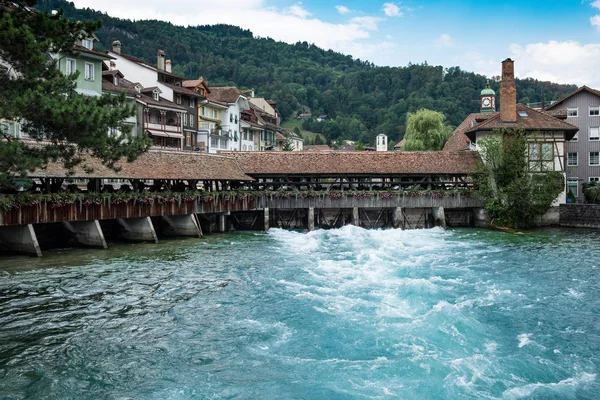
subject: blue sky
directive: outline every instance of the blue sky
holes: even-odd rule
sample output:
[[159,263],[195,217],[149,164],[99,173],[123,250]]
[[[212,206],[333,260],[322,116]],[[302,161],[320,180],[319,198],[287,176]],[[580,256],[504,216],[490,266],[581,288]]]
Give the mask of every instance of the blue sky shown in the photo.
[[544,1],[490,0],[437,1],[309,0],[163,0],[73,0],[78,7],[90,7],[120,17],[135,19],[149,18],[166,20],[182,25],[225,23],[236,25],[252,30],[257,36],[269,37],[291,43],[305,41],[371,61],[378,65],[400,66],[426,61],[431,65],[456,66],[489,76],[500,75],[500,62],[507,57],[514,58],[516,75],[563,83],[586,84],[600,89],[600,0],[548,0]]

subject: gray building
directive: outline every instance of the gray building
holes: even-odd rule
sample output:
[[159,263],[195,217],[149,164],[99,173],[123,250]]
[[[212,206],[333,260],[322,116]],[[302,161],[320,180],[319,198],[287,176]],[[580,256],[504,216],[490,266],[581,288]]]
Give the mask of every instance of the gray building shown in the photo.
[[582,183],[592,181],[600,181],[600,91],[584,86],[546,108],[550,112],[561,112],[566,113],[566,121],[576,126],[580,129],[573,139],[566,143],[566,167],[567,187],[572,190],[578,202],[583,202]]

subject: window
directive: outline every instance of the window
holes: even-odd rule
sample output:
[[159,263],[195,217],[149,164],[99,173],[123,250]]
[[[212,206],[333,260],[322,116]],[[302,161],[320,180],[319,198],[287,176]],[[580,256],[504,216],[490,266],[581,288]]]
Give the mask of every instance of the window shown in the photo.
[[181,104],[182,102],[182,98],[181,94],[176,94],[176,102],[177,104]]
[[590,127],[589,130],[589,140],[593,140],[595,141],[600,139],[600,128],[598,127]]
[[193,114],[188,114],[189,123],[187,124],[191,127],[194,127],[194,123],[195,117]]
[[525,111],[519,111],[518,113],[520,117],[527,118],[528,116],[527,112]]
[[191,146],[191,141],[192,143],[191,137],[191,133],[187,132],[189,133],[186,133],[185,138],[185,145],[187,146]]
[[578,153],[576,152],[572,153],[568,153],[567,161],[567,165],[570,166],[577,166],[578,164]]
[[599,116],[600,114],[600,106],[590,106],[589,109],[589,116]]
[[589,181],[592,182],[600,182],[600,177],[589,177]]
[[116,87],[117,86],[119,85],[119,81],[118,76],[115,75],[113,79],[113,83]]
[[153,96],[154,100],[159,101],[159,95],[158,91],[154,91],[153,94]]
[[66,75],[70,75],[76,72],[76,61],[73,59],[67,58],[66,61]]
[[233,114],[230,114],[230,118],[229,118],[231,123],[233,123]]
[[195,98],[191,97],[189,99],[189,107],[194,108],[195,106]]
[[529,171],[545,171],[554,170],[554,160],[553,147],[552,143],[538,142],[529,143]]
[[578,115],[578,108],[567,108],[567,116],[570,117],[577,117]]
[[600,152],[590,152],[589,155],[589,165],[591,166],[595,166],[600,165]]
[[574,179],[569,179],[567,182],[567,193],[571,190],[573,194],[577,199],[578,195],[578,182],[575,177]]
[[92,40],[88,39],[83,39],[82,42],[82,46],[90,50],[93,50],[93,44]]
[[85,79],[91,81],[95,80],[94,79],[94,64],[85,62]]
[[207,116],[206,109],[207,108],[203,107],[201,109],[201,115],[203,116]]

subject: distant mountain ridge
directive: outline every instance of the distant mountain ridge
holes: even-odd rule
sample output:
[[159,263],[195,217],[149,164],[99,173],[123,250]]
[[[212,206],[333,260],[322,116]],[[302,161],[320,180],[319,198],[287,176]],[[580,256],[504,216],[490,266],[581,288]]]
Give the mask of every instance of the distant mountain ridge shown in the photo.
[[[401,67],[377,67],[371,63],[303,42],[288,44],[267,38],[256,38],[249,30],[222,24],[208,26],[184,27],[161,21],[135,21],[120,19],[89,9],[78,9],[71,3],[64,0],[39,0],[36,7],[43,11],[63,9],[65,17],[80,20],[102,20],[103,26],[97,34],[103,46],[109,48],[113,40],[121,40],[124,53],[142,58],[155,64],[157,49],[162,49],[173,63],[173,71],[191,79],[203,76],[213,85],[235,85],[243,89],[254,88],[256,95],[274,99],[284,120],[298,112],[310,111],[314,115],[327,114],[330,119],[321,123],[313,123],[310,130],[322,132],[327,139],[345,138],[373,145],[375,136],[380,133],[388,134],[392,143],[403,138],[406,113],[424,107],[445,113],[449,124],[457,126],[468,114],[479,111],[479,93],[485,86],[486,78],[481,75],[464,71],[457,67],[446,68],[424,64]],[[575,90],[576,85],[564,85],[530,79],[517,80],[518,102],[526,103],[555,100]],[[491,86],[498,94],[499,84],[492,81]]]

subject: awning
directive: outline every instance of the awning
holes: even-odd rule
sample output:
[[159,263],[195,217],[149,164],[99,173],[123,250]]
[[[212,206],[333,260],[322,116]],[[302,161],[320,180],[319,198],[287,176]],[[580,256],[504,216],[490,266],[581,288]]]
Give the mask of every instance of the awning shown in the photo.
[[93,90],[80,88],[75,88],[75,91],[80,94],[93,97],[100,97],[101,95],[101,93],[99,93]]
[[183,135],[178,133],[167,132],[158,130],[150,129],[146,129],[147,133],[148,133],[153,136],[158,136],[163,137],[174,138],[183,139]]

